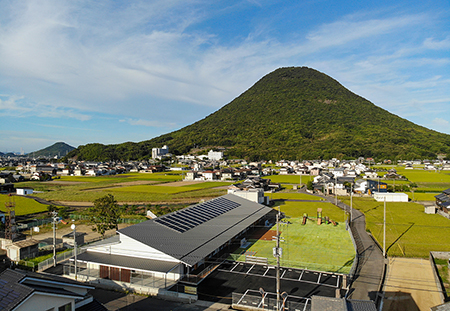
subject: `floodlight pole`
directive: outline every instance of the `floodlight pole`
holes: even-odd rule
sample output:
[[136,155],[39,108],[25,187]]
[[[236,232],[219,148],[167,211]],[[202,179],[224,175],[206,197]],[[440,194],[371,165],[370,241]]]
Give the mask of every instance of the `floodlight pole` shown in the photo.
[[277,214],[276,221],[277,219],[277,234],[276,232],[277,237],[276,252],[277,259],[276,278],[276,284],[277,304],[277,310],[281,309],[280,308],[280,250],[280,244],[279,227],[280,209]]
[[[75,280],[77,280],[77,248],[76,231],[76,226],[74,222],[71,227],[72,227],[73,231],[74,241],[74,250],[75,256],[74,260],[75,276]],[[74,219],[73,222],[75,221]]]
[[350,224],[352,221],[352,193],[353,193],[352,189],[352,185],[351,183],[351,187],[350,200]]
[[58,213],[55,211],[52,212],[53,220],[53,267],[56,267],[56,225],[57,217]]
[[386,195],[384,198],[384,214],[383,231],[384,231],[383,238],[383,257],[386,257],[385,244],[386,246]]

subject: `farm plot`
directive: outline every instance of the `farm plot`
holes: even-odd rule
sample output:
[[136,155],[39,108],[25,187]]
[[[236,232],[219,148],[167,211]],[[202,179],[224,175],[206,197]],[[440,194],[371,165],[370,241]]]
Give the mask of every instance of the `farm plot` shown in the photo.
[[30,198],[18,196],[14,196],[10,197],[4,194],[0,194],[0,202],[1,210],[5,211],[6,209],[5,204],[10,202],[10,200],[15,203],[15,214],[18,216],[36,213],[43,212],[47,210],[47,205],[41,204]]
[[[427,258],[430,251],[450,251],[450,220],[436,214],[434,215],[425,214],[423,205],[413,203],[407,203],[393,202],[386,205],[386,247],[388,256],[413,257],[418,257]],[[364,213],[366,218],[366,227],[382,246],[383,240],[383,217],[384,203],[376,201],[370,198],[357,198],[353,197],[353,208],[357,209]],[[349,204],[349,198],[341,198],[344,203]]]
[[172,183],[171,185],[167,186],[166,184],[154,185],[140,185],[125,187],[110,189],[114,192],[132,192],[147,193],[168,194],[172,194],[191,191],[213,188],[231,184],[224,182],[202,182],[204,183],[188,184],[189,185],[176,186]]

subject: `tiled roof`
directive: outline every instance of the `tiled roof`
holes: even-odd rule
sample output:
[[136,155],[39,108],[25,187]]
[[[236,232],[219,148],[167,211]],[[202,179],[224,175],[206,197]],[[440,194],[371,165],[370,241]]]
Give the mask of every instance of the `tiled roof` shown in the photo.
[[193,265],[201,260],[267,214],[274,210],[265,206],[231,194],[220,197],[233,204],[238,204],[239,206],[200,224],[184,232],[178,232],[163,225],[154,220],[151,220],[122,229],[118,232],[167,254],[189,265]]

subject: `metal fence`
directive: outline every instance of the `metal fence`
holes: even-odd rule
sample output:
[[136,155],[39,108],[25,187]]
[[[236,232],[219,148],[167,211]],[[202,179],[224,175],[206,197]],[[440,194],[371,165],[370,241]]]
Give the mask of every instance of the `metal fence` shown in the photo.
[[[121,223],[132,223],[134,224],[143,222],[149,220],[147,219],[124,218],[119,218],[118,222]],[[69,217],[70,219],[79,220],[89,220],[90,218],[90,217],[86,215],[70,214]]]
[[291,311],[311,311],[311,302],[310,298],[306,298],[288,295],[283,298],[280,297],[280,304],[277,308],[277,301],[275,293],[270,293],[264,292],[260,293],[257,291],[251,290],[247,290],[244,294],[232,292],[232,308],[240,308],[245,307],[258,310]]
[[[140,288],[144,287],[149,288],[167,288],[172,286],[177,283],[178,278],[174,277],[173,275],[167,274],[163,277],[158,276],[156,273],[137,271],[131,273],[130,277],[129,282],[121,281],[118,282],[126,283],[128,288]],[[93,268],[85,263],[77,263],[76,271],[77,279],[81,281],[89,282],[103,280],[100,276],[100,269]],[[63,274],[73,277],[75,276],[75,267],[73,262],[63,265]],[[105,281],[111,281],[106,279],[105,279]]]
[[[70,250],[56,255],[56,264],[60,263],[69,259],[74,256],[75,256],[75,252],[74,250]],[[49,268],[54,265],[53,257],[50,258],[39,263],[38,266],[37,271],[40,272],[45,270]],[[85,252],[86,250],[81,248],[77,248],[77,254],[80,254]]]

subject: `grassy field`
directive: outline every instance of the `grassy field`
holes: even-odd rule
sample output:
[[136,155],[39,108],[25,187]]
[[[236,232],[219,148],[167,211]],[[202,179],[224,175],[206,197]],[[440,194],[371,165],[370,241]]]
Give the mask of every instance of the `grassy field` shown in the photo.
[[[280,244],[283,249],[283,254],[281,258],[281,265],[290,267],[301,268],[305,268],[313,270],[345,273],[349,272],[354,259],[355,253],[349,232],[345,230],[345,225],[341,224],[336,226],[323,224],[319,226],[315,221],[308,221],[306,225],[301,225],[302,218],[289,218],[290,224],[286,224],[280,225],[281,236],[285,240]],[[254,240],[250,240],[253,244],[246,250],[250,252],[254,252],[254,256],[268,258],[269,264],[277,264],[272,252],[274,245],[274,241]],[[242,255],[238,255],[244,250],[240,249],[235,255],[240,261],[246,258]],[[276,225],[270,229],[276,231]]]
[[[430,251],[450,251],[450,220],[436,214],[432,215],[425,214],[423,205],[413,203],[402,203],[387,203],[386,212],[386,247],[389,256],[394,256],[417,257],[427,258]],[[383,217],[384,203],[376,201],[370,198],[353,198],[353,207],[363,212],[366,217],[366,224],[367,228],[379,242],[381,246],[383,242]],[[349,204],[349,198],[341,198],[344,203]]]
[[300,184],[300,178],[302,183],[302,184],[306,184],[309,180],[313,180],[314,176],[304,175],[300,177],[300,175],[273,175],[269,176],[266,176],[262,178],[269,179],[274,183],[289,184]]
[[47,205],[41,204],[32,199],[20,196],[13,196],[9,197],[8,195],[2,194],[0,196],[0,210],[6,211],[5,203],[9,203],[11,197],[11,201],[15,203],[15,212],[17,216],[25,215],[47,211]]
[[275,199],[294,200],[316,200],[320,201],[322,199],[319,197],[302,193],[299,193],[295,191],[288,191],[290,192],[282,191],[284,192],[279,192],[275,193],[267,194],[271,199]]

